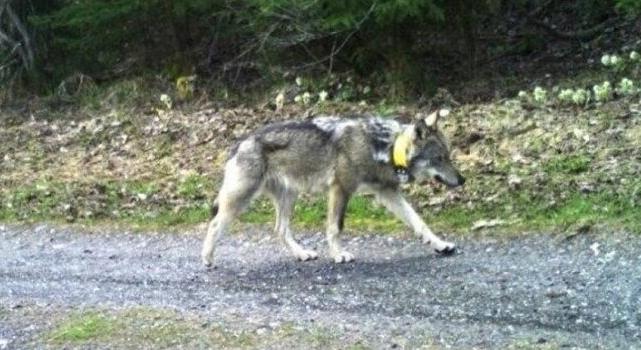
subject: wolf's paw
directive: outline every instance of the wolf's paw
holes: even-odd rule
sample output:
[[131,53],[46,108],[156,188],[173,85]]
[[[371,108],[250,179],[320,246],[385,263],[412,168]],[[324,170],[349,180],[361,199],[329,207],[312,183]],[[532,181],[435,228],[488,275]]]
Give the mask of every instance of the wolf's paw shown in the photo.
[[201,258],[203,265],[207,268],[211,268],[213,265],[213,259],[209,256],[204,256],[204,254]]
[[434,244],[434,248],[435,250],[438,254],[447,255],[453,254],[456,250],[455,244],[448,242],[447,242],[442,241],[437,244]]
[[313,260],[318,258],[318,255],[315,251],[311,250],[301,249],[294,252],[295,257],[300,261],[304,261]]
[[345,263],[350,262],[354,260],[354,255],[348,252],[344,251],[339,252],[331,255],[335,263]]

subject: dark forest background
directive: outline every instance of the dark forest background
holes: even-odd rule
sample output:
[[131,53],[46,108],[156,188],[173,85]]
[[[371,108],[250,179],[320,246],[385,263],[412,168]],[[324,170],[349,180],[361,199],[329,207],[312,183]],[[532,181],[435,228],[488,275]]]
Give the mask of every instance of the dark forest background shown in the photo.
[[[497,75],[519,75],[519,71],[536,72],[539,67],[558,66],[560,70],[577,69],[573,62],[585,62],[586,57],[599,57],[602,50],[617,49],[627,38],[609,35],[621,27],[638,28],[637,18],[641,5],[639,0],[589,0],[567,1],[533,0],[502,1],[498,0],[362,0],[344,1],[322,0],[49,0],[0,0],[0,77],[5,99],[32,94],[51,94],[65,82],[103,84],[132,77],[161,75],[169,81],[185,76],[197,75],[200,80],[238,91],[263,89],[300,74],[322,79],[333,74],[347,74],[381,88],[390,96],[405,99],[435,94],[436,88],[474,79],[490,80]],[[471,97],[493,96],[493,92],[478,88]]]

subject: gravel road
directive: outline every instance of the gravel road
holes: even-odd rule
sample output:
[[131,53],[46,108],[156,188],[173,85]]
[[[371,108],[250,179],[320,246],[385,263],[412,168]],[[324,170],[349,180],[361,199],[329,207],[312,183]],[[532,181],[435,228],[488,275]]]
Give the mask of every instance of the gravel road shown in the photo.
[[298,234],[305,246],[317,248],[321,256],[317,261],[299,262],[292,259],[271,235],[257,232],[232,235],[219,244],[215,270],[206,270],[199,263],[200,236],[196,234],[144,234],[121,232],[91,232],[40,225],[28,227],[0,226],[0,348],[21,348],[42,329],[25,326],[18,310],[33,307],[60,311],[65,309],[142,307],[165,308],[211,320],[230,315],[247,320],[247,324],[270,324],[288,322],[301,326],[323,325],[361,339],[374,348],[416,348],[427,339],[436,347],[492,349],[510,347],[522,340],[532,344],[549,344],[561,348],[641,349],[641,236],[621,232],[579,234],[575,236],[533,234],[503,239],[451,237],[461,247],[456,255],[445,257],[438,256],[409,236],[362,235],[345,238],[346,248],[356,255],[357,262],[337,265],[328,260],[322,235],[317,233]]

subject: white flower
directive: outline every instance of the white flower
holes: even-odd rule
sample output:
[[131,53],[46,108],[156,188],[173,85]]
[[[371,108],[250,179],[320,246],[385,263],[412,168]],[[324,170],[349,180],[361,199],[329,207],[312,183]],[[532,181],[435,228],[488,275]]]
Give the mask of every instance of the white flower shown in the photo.
[[161,94],[160,97],[161,104],[162,102],[168,110],[172,108],[172,102],[171,97],[166,94]]
[[300,103],[302,100],[302,96],[300,95],[296,95],[294,99],[294,100],[296,103]]
[[630,60],[635,61],[639,60],[641,57],[641,55],[636,51],[632,51],[629,56]]
[[302,86],[303,82],[303,79],[300,77],[296,77],[295,80],[296,85],[298,86]]
[[309,92],[305,92],[302,96],[302,100],[303,104],[307,105],[308,104],[311,102],[311,94]]
[[528,98],[528,93],[526,91],[520,90],[522,91],[519,91],[517,96],[518,96],[519,99],[523,100],[527,100]]
[[558,99],[562,102],[567,103],[571,102],[573,97],[575,93],[575,91],[571,89],[562,89],[558,95]]
[[363,89],[363,94],[367,95],[368,94],[372,91],[371,90],[370,86],[365,86]]
[[534,97],[534,100],[539,103],[545,103],[547,99],[547,91],[544,89],[538,86],[536,87],[535,88],[533,93]]
[[572,96],[572,102],[576,105],[584,105],[589,101],[590,97],[590,93],[588,90],[584,89],[577,89]]
[[612,95],[612,90],[610,82],[606,81],[600,85],[594,85],[593,88],[594,96],[596,101],[599,102],[604,102],[610,99]]
[[627,78],[622,78],[620,82],[617,84],[617,88],[616,91],[622,95],[633,95],[636,91],[633,81]]
[[275,100],[276,108],[277,110],[281,110],[283,108],[285,101],[285,97],[284,92],[281,91],[276,97]]
[[605,66],[609,66],[611,63],[611,59],[610,55],[606,54],[601,57],[601,63]]
[[623,63],[623,61],[620,56],[614,55],[613,54],[610,58],[610,64],[613,66],[617,66]]
[[328,97],[328,93],[324,90],[323,90],[318,94],[319,97],[319,101],[322,102],[326,101],[327,97]]

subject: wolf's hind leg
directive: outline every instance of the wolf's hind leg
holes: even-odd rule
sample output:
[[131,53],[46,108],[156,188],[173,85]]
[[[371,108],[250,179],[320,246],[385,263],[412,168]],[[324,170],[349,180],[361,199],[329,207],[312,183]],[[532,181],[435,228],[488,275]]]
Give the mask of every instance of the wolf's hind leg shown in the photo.
[[239,216],[249,203],[260,187],[262,180],[262,176],[259,168],[248,168],[238,165],[236,159],[230,160],[226,168],[224,181],[216,201],[218,205],[218,210],[216,215],[209,223],[206,236],[204,240],[201,255],[202,261],[205,266],[211,266],[213,263],[213,258],[216,243],[229,227],[233,220]]
[[354,260],[354,255],[342,249],[338,236],[343,228],[345,213],[350,194],[337,184],[330,185],[328,196],[327,230],[327,238],[329,246],[329,251],[330,255],[336,263],[350,262],[350,261]]
[[276,210],[276,218],[275,231],[291,253],[299,260],[304,261],[316,259],[318,255],[315,251],[306,249],[299,244],[294,238],[290,226],[290,222],[293,212],[297,195],[295,191],[276,184],[267,185],[267,191],[274,203]]
[[454,244],[443,240],[434,234],[403,196],[397,190],[381,190],[376,192],[377,198],[385,207],[402,221],[412,228],[417,235],[426,243],[430,244],[438,253],[447,254],[454,252],[455,248]]

